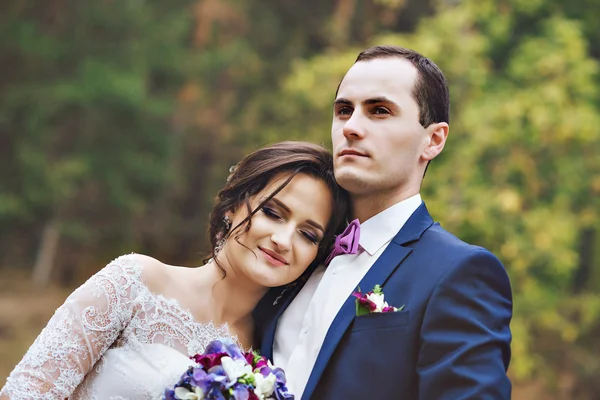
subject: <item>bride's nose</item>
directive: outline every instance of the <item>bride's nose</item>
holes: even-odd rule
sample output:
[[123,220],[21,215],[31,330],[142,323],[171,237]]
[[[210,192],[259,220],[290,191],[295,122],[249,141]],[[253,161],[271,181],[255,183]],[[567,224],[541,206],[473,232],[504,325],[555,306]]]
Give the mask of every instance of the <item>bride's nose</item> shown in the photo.
[[285,252],[291,250],[292,243],[292,239],[294,232],[295,228],[290,225],[292,224],[286,224],[281,226],[273,232],[271,236],[271,240],[276,246],[278,251]]

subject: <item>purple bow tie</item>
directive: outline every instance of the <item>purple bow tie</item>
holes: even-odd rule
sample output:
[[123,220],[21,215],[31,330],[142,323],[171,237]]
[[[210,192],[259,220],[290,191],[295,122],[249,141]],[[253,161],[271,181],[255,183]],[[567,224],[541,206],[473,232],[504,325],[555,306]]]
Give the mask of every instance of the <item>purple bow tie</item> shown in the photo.
[[349,224],[342,234],[338,235],[335,240],[334,248],[327,258],[325,262],[325,266],[328,266],[332,259],[337,256],[343,254],[356,254],[358,251],[360,235],[360,224],[358,219],[355,219]]

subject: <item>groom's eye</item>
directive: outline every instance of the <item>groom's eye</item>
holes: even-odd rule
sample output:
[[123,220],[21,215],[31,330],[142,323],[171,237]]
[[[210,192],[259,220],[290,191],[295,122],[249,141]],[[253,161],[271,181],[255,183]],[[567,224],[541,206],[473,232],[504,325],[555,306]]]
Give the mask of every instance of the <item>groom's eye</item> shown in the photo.
[[352,113],[352,109],[348,107],[342,107],[338,109],[337,114],[340,115],[351,115]]
[[390,114],[390,112],[387,108],[383,107],[379,106],[381,107],[375,107],[373,110],[373,114],[381,115],[385,115]]

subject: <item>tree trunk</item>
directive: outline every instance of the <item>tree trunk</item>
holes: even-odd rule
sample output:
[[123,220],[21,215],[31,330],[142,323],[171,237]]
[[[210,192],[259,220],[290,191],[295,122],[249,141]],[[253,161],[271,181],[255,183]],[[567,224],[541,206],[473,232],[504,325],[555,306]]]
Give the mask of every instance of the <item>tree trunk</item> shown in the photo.
[[594,245],[596,241],[596,230],[592,228],[585,228],[580,232],[579,249],[579,260],[577,269],[575,272],[573,280],[572,289],[573,294],[579,294],[590,286],[590,280],[592,276],[594,259]]
[[32,280],[34,285],[39,288],[47,287],[54,267],[54,262],[60,238],[60,222],[56,219],[52,219],[47,222],[43,232],[39,249],[37,254],[35,266],[34,267]]

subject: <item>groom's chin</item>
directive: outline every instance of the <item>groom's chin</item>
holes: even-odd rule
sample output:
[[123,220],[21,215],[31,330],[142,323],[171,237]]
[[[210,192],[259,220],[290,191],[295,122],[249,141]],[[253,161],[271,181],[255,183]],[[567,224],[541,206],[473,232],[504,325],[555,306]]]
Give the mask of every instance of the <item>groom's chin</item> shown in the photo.
[[368,179],[364,173],[364,172],[353,166],[343,166],[335,169],[335,178],[337,183],[344,189],[350,193],[354,193],[359,192],[365,189],[368,185]]

